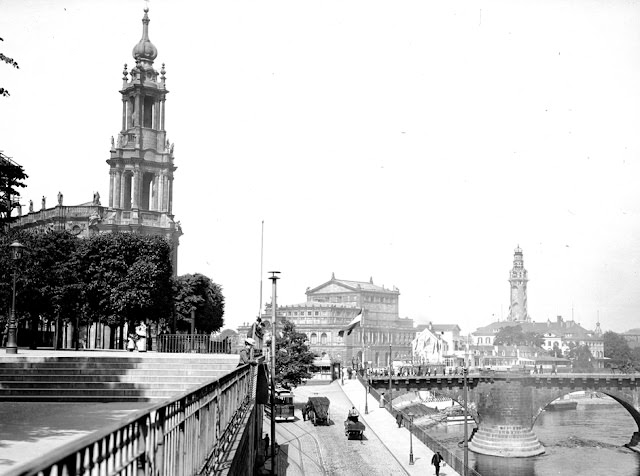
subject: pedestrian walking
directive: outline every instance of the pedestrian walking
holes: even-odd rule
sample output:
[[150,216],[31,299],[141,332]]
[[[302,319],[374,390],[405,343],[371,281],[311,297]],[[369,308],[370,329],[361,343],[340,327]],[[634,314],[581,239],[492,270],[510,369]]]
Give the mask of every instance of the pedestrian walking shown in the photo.
[[270,441],[268,434],[265,434],[265,436],[263,440],[264,442],[264,451],[265,457],[268,453],[268,452]]
[[435,466],[435,476],[439,476],[440,472],[440,465],[443,464],[443,458],[439,451],[433,455],[431,462],[431,464]]
[[380,397],[380,401],[379,406],[380,408],[384,408],[385,406],[385,393],[383,392]]
[[396,421],[399,429],[400,428],[401,428],[403,421],[403,417],[402,413],[398,412],[396,417]]

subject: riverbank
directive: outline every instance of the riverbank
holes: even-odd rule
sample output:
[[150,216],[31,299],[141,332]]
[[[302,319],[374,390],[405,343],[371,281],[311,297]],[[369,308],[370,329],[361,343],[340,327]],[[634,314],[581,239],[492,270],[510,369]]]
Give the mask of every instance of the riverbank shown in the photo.
[[613,398],[598,392],[589,392],[582,391],[569,394],[560,400],[556,400],[556,402],[560,401],[565,402],[576,402],[580,406],[596,406],[605,405],[603,406],[612,405],[620,405]]

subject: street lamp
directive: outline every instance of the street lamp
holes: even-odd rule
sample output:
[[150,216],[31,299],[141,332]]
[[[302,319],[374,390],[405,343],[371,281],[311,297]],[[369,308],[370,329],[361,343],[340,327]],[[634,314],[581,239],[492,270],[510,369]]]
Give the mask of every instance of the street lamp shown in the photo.
[[368,395],[370,387],[369,376],[368,369],[365,367],[363,371],[365,372],[366,381],[365,394],[365,414],[368,414]]
[[7,333],[6,354],[18,354],[17,341],[17,335],[16,333],[17,329],[15,311],[16,284],[17,270],[17,263],[22,257],[25,246],[18,242],[15,242],[10,245],[10,251],[11,257],[14,262],[13,284],[12,303],[11,313],[8,324]]
[[389,391],[388,389],[389,395],[390,411],[394,410],[393,409],[392,404],[392,345],[390,342],[389,347]]
[[411,412],[409,415],[410,421],[410,448],[409,461],[409,465],[413,465],[414,463],[413,448],[412,441],[413,421],[414,416]]
[[467,407],[468,405],[468,391],[467,378],[469,369],[465,361],[465,367],[463,367],[463,387],[464,409],[464,444],[463,448],[464,452],[464,467],[463,465],[464,476],[467,476],[468,472],[468,431],[467,427],[468,411]]
[[275,353],[276,349],[276,312],[277,292],[276,283],[279,278],[277,275],[281,273],[278,271],[270,271],[272,283],[272,304],[271,355],[271,399],[270,403],[271,415],[271,457],[270,474],[275,476],[276,452],[275,454],[276,444],[275,413],[275,392],[276,370],[276,357]]

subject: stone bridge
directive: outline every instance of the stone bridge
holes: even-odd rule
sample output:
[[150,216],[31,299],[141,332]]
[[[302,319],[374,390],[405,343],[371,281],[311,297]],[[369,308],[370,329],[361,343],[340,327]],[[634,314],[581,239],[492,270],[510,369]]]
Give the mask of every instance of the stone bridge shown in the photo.
[[[631,441],[626,446],[640,453],[640,409],[638,384],[640,380],[640,374],[578,374],[572,373],[552,375],[487,372],[480,374],[471,374],[467,377],[468,411],[477,423],[477,430],[473,433],[469,443],[469,449],[480,454],[508,457],[526,457],[541,454],[545,451],[532,429],[537,418],[548,404],[568,393],[584,390],[596,391],[610,396],[624,407],[634,419],[639,428],[631,437]],[[440,375],[433,376],[391,377],[391,387],[394,398],[408,392],[428,390],[463,404],[464,377],[460,375]],[[379,391],[389,390],[389,377],[371,377],[369,385]]]

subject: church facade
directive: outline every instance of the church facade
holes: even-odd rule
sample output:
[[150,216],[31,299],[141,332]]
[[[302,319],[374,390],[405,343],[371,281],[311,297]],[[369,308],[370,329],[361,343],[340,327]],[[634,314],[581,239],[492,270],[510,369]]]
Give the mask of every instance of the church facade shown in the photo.
[[63,194],[58,192],[57,202],[48,207],[44,195],[37,211],[31,201],[26,215],[19,210],[19,218],[10,226],[34,232],[67,231],[79,237],[87,237],[99,233],[128,232],[164,236],[173,246],[172,264],[174,275],[177,271],[177,251],[182,231],[179,222],[174,221],[173,210],[174,146],[168,142],[165,129],[165,102],[168,91],[165,86],[165,64],[158,73],[153,64],[157,56],[157,49],[149,39],[149,25],[148,8],[145,8],[142,23],[142,37],[132,50],[135,66],[128,72],[124,66],[121,94],[122,108],[121,126],[117,141],[112,136],[109,160],[109,185],[108,202],[103,204],[99,192],[94,192],[92,200],[78,205],[65,206]]

